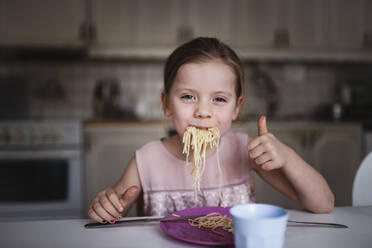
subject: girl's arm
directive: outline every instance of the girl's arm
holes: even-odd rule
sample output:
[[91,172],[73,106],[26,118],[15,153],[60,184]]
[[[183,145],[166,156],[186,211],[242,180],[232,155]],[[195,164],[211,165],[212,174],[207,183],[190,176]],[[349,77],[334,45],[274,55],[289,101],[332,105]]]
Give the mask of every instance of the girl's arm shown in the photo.
[[249,138],[247,146],[250,158],[253,160],[253,168],[264,180],[289,197],[310,211],[317,213],[326,213],[332,211],[334,204],[334,196],[324,178],[313,168],[308,164],[293,150],[275,138],[275,136],[267,132],[265,117],[261,117],[258,124],[259,136],[253,139]]
[[141,190],[141,185],[137,168],[135,156],[130,160],[126,169],[117,183],[113,187],[109,187],[101,191],[97,195],[92,201],[88,209],[88,215],[93,219],[97,221],[102,223],[107,222],[114,223],[116,219],[120,217],[127,212],[131,205],[135,202],[138,197]]

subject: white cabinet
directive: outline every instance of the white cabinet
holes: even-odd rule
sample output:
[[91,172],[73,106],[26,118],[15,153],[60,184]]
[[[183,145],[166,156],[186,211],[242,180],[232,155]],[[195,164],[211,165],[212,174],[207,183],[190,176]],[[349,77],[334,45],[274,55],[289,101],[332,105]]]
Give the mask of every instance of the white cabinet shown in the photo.
[[119,56],[134,57],[153,57],[163,59],[169,55],[176,46],[197,36],[214,36],[228,42],[230,38],[231,10],[231,1],[225,0],[205,0],[201,1],[197,0],[141,0],[137,1],[129,0],[118,1],[112,0],[92,0],[92,24],[95,28],[96,36],[89,53],[93,56],[98,56],[115,57]]
[[137,11],[135,11],[139,6],[138,1],[132,1],[98,0],[92,0],[92,24],[95,30],[95,37],[93,42],[97,44],[108,45],[114,45],[120,44],[128,46],[132,46],[136,43],[137,35]]
[[319,133],[312,150],[312,161],[311,162],[326,179],[335,196],[335,205],[340,206],[351,205],[352,201],[352,187],[356,171],[361,161],[362,153],[362,132],[361,128],[350,126],[346,126],[344,127],[326,128]]
[[[282,123],[270,122],[268,126],[269,131],[275,135],[280,141],[288,145],[292,148],[306,161],[324,176],[330,187],[335,195],[335,205],[340,206],[351,205],[351,199],[352,185],[356,171],[361,161],[362,151],[362,127],[358,124],[338,124],[316,123]],[[289,208],[299,208],[299,206],[275,190],[255,174],[252,174],[258,201],[280,205]],[[247,123],[243,124],[239,123],[234,125],[233,130],[237,131],[246,132],[253,137],[257,136],[256,123]]]
[[0,45],[55,46],[82,46],[89,45],[90,56],[153,58],[165,59],[176,46],[185,41],[197,36],[215,36],[233,47],[243,59],[316,59],[372,61],[372,55],[367,48],[372,48],[372,3],[368,0],[315,0],[311,1],[301,0],[237,0],[233,1],[225,0],[119,0],[68,0],[64,1],[52,0],[0,0]]
[[155,1],[149,0],[141,0],[137,1],[129,0],[118,1],[114,0],[92,0],[92,22],[96,29],[96,36],[95,45],[102,46],[126,46],[134,48],[138,47],[142,48],[151,47],[155,48],[160,47],[174,46],[177,41],[177,32],[180,25],[179,20],[179,1],[167,0],[159,0]]
[[0,0],[0,44],[4,45],[53,46],[81,46],[83,43],[80,38],[80,29],[85,21],[85,1],[81,0],[67,0],[63,1],[55,0],[35,0],[31,1],[23,0]]
[[[161,138],[166,135],[166,125],[161,123],[157,124],[126,123],[128,124],[87,125],[84,129],[85,157],[86,181],[87,197],[86,201],[87,207],[98,192],[116,183],[124,171],[129,161],[134,155],[136,150],[149,141]],[[133,207],[128,215],[132,216],[136,215],[135,207]]]
[[231,26],[231,21],[233,18],[233,13],[231,12],[231,8],[232,4],[231,1],[225,0],[187,0],[186,2],[187,14],[184,18],[186,25],[192,30],[190,30],[194,37],[200,37],[198,36],[209,37],[217,37],[221,40],[225,42],[230,42],[231,38],[230,30]]
[[[326,31],[324,27],[326,16],[325,1],[321,0],[308,1],[304,0],[284,0],[282,1],[268,0],[261,1],[257,0],[239,0],[232,3],[233,16],[232,20],[233,24],[232,27],[233,44],[238,48],[243,50],[250,50],[255,48],[262,49],[269,49],[272,53],[278,49],[287,48],[318,48],[325,45],[325,37]],[[292,50],[285,50],[288,52]]]
[[285,12],[286,26],[289,33],[290,47],[297,48],[328,49],[342,51],[356,51],[360,50],[364,47],[370,46],[367,35],[371,36],[371,20],[372,4],[367,0],[357,0],[353,1],[345,0],[316,0],[312,1],[300,0],[287,0],[287,7]]
[[311,1],[301,0],[288,0],[284,15],[283,14],[284,24],[282,28],[288,32],[289,47],[294,48],[318,48],[326,46],[327,22],[327,17],[328,15],[326,5],[325,6],[326,1],[322,0],[315,0]]
[[368,0],[356,0],[352,1],[344,0],[330,0],[330,10],[329,15],[330,21],[329,38],[330,46],[334,48],[357,48],[361,49],[363,46],[363,37],[367,27],[372,24],[365,22],[372,10],[371,8],[367,13],[367,4]]
[[231,2],[231,14],[232,44],[238,48],[268,48],[273,46],[274,33],[277,27],[278,14],[280,10],[278,9],[279,5],[278,1],[272,0],[266,0],[262,1],[256,0],[239,0]]

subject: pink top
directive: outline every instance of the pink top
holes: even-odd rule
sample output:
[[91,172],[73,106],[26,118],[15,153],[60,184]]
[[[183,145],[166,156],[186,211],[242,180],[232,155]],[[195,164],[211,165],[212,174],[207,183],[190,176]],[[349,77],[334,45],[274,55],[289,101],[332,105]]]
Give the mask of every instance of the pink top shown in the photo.
[[[206,167],[201,179],[200,189],[201,189],[196,200],[194,195],[193,180],[191,162],[187,166],[184,160],[181,160],[168,151],[160,140],[156,140],[148,143],[136,151],[136,161],[144,195],[144,215],[161,216],[187,208],[206,206],[217,206],[220,204],[219,195],[219,183],[216,153],[209,157],[206,162]],[[248,153],[246,149],[247,139],[247,134],[229,132],[221,138],[219,153],[220,162],[222,173],[222,206],[231,206],[251,202],[255,202],[255,195],[250,183],[249,170],[249,162]]]

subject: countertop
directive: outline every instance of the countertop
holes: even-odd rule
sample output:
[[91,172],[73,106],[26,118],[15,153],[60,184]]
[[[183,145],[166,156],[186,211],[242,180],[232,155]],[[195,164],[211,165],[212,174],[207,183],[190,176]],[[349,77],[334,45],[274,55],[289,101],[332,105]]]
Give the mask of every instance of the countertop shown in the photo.
[[[141,125],[161,124],[168,125],[172,125],[172,121],[169,119],[87,119],[83,121],[84,126],[92,126],[115,125],[134,125],[132,124]],[[305,125],[309,124],[330,125],[336,126],[355,125],[362,125],[362,122],[358,121],[334,121],[307,119],[289,119],[278,118],[274,119],[267,119],[268,125],[272,124],[276,125],[280,124],[293,125]],[[241,119],[231,122],[235,125],[244,124],[248,123],[253,125],[257,125],[258,118],[253,119]]]
[[[0,247],[8,248],[17,247],[37,248],[52,247],[87,247],[91,248],[100,247],[150,247],[154,248],[159,247],[201,247],[171,238],[162,231],[158,223],[136,224],[112,228],[90,229],[85,229],[83,225],[90,222],[90,220],[84,219],[71,219],[69,220],[29,221],[21,222],[0,222]],[[331,214],[312,214],[304,211],[294,210],[289,210],[289,219],[294,220],[303,221],[334,222],[350,226],[346,229],[318,227],[307,227],[289,224],[286,231],[285,244],[285,248],[299,247],[304,248],[319,248],[323,247],[332,248],[348,248],[353,247],[364,248],[371,247],[372,239],[372,206],[365,207],[337,207]]]

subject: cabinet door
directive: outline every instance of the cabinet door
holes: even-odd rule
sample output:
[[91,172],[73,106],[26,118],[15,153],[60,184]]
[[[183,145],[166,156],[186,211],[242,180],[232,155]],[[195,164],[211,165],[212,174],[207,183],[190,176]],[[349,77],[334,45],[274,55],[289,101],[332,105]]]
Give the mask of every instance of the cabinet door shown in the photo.
[[315,0],[311,1],[303,0],[288,0],[288,4],[285,13],[286,24],[284,29],[288,31],[289,37],[289,46],[292,48],[315,48],[324,47],[326,43],[327,25],[326,27],[328,12],[327,14],[327,10],[326,1],[322,0]]
[[96,32],[95,43],[99,45],[134,45],[138,37],[138,25],[137,20],[139,4],[138,1],[128,0],[123,0],[119,1],[113,0],[92,0],[92,24],[95,28]]
[[137,18],[138,24],[139,34],[137,43],[142,46],[154,46],[167,47],[176,45],[177,39],[178,29],[180,25],[179,20],[179,14],[180,10],[178,1],[170,0],[159,0],[155,1],[151,0],[140,0],[139,3],[140,4]]
[[324,176],[333,192],[335,195],[335,206],[351,206],[351,199],[352,187],[355,174],[361,159],[361,133],[360,129],[356,128],[353,130],[347,129],[336,131],[329,130],[325,132],[318,138],[313,150],[314,164],[319,170],[320,173]]
[[[346,0],[330,0],[330,11],[329,15],[330,21],[330,46],[334,48],[362,48],[363,44],[363,37],[366,29],[365,25],[364,20],[370,16],[372,9],[370,9],[367,13],[365,8],[372,5],[365,4],[369,1],[361,0],[356,0],[352,1]],[[369,26],[372,24],[368,23],[367,25]],[[366,15],[365,17],[364,12]]]
[[[161,125],[129,125],[121,127],[107,127],[91,130],[85,132],[86,143],[85,158],[87,181],[87,206],[98,192],[116,183],[124,171],[129,161],[135,153],[135,151],[147,142],[151,140],[159,139],[165,135],[165,128]],[[132,216],[136,215],[135,207],[133,206],[127,216]]]
[[92,12],[93,24],[96,28],[96,45],[102,45],[136,47],[164,47],[175,46],[177,39],[179,24],[179,1],[167,0],[138,0],[140,1],[128,0],[119,1],[111,0],[93,0]]
[[185,16],[185,21],[191,29],[190,30],[194,37],[200,37],[198,36],[209,37],[215,37],[225,42],[230,42],[231,9],[231,5],[232,1],[226,0],[187,0],[187,12]]
[[274,0],[239,0],[233,1],[232,8],[232,18],[233,22],[231,23],[232,35],[232,43],[235,47],[242,48],[263,48],[272,47],[273,45],[274,32],[278,24],[277,24],[279,9],[279,2]]
[[85,1],[81,0],[68,0],[64,1],[54,0],[35,0],[31,1],[23,0],[0,0],[0,43],[8,45],[60,45],[77,46],[82,45],[82,41],[80,41],[79,32],[81,26],[85,20]]

